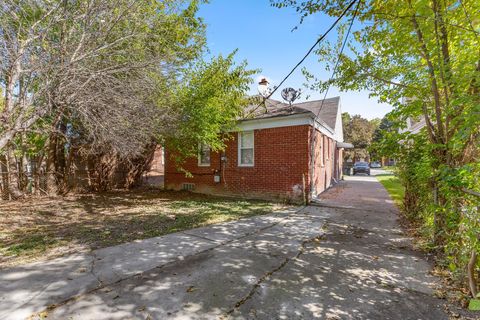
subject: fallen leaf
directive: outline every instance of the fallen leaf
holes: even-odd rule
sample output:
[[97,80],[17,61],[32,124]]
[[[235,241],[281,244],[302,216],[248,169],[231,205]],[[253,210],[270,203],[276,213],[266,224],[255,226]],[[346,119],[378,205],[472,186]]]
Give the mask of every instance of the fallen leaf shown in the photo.
[[190,293],[198,289],[193,286],[191,286],[187,288],[186,292]]

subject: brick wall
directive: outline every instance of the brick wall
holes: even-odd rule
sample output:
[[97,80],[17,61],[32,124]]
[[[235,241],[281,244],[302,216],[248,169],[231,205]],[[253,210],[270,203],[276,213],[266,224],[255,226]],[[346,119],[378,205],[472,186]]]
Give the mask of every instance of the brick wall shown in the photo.
[[163,149],[161,146],[157,146],[155,149],[152,160],[150,164],[150,168],[149,173],[163,174],[164,172],[164,158]]
[[[196,185],[194,191],[205,193],[233,195],[247,197],[289,199],[300,202],[303,198],[303,177],[305,178],[306,194],[308,195],[310,188],[310,180],[309,176],[310,168],[310,143],[311,127],[306,125],[254,130],[254,167],[238,167],[238,133],[233,134],[232,140],[228,141],[225,153],[227,161],[224,165],[221,161],[222,154],[212,152],[210,166],[204,167],[198,165],[197,157],[188,160],[181,166],[193,175],[189,177],[177,170],[175,162],[171,160],[169,151],[165,149],[165,188],[180,190],[184,183],[192,183]],[[315,154],[315,186],[318,194],[331,186],[332,178],[335,174],[335,167],[340,164],[335,159],[336,146],[335,141],[317,131]],[[220,183],[214,183],[214,175],[221,175]]]
[[[211,152],[211,163],[209,167],[199,167],[197,158],[188,159],[182,167],[194,175],[190,179],[176,170],[175,164],[170,158],[168,150],[166,150],[166,167],[165,184],[167,188],[181,189],[183,183],[195,183],[195,191],[218,194],[233,194],[248,197],[271,198],[287,198],[297,200],[302,199],[302,174],[308,179],[309,150],[308,146],[309,126],[305,125],[254,130],[254,167],[238,167],[238,134],[233,134],[233,139],[228,141],[225,153],[228,161],[223,166],[220,160],[221,154]],[[214,173],[221,175],[221,183],[214,183]]]
[[316,131],[315,145],[314,180],[314,187],[317,195],[322,192],[331,186],[332,182],[332,178],[334,174],[335,162],[334,154],[336,146],[334,140],[322,134],[318,131]]

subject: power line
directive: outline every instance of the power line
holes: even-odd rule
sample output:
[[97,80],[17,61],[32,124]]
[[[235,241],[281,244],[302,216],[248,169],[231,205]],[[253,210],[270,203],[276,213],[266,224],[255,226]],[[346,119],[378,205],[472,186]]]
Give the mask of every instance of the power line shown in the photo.
[[[264,100],[264,101],[270,98],[283,84],[293,73],[305,60],[311,53],[315,48],[329,33],[338,23],[343,17],[357,1],[358,0],[353,0],[344,10],[341,14],[336,20],[327,30],[314,44],[307,52],[304,56],[292,69],[284,78],[279,84],[278,86],[274,87],[274,89]],[[251,111],[251,113],[255,112],[262,104],[261,102],[260,104]],[[358,10],[358,5],[357,8]]]
[[[359,7],[362,0],[359,0],[356,7],[355,11],[350,22],[350,24],[343,42],[331,76],[327,85],[324,96],[319,109],[313,120],[312,128],[311,141],[311,148],[310,155],[312,163],[314,164],[316,136],[317,138],[316,132],[315,123],[322,109],[333,79],[335,75],[342,55],[352,28],[355,19],[358,13]],[[314,185],[314,172],[315,170],[313,166],[311,168],[312,180],[311,178],[310,192],[312,192]],[[325,151],[321,150],[322,154]]]
[[342,55],[350,33],[355,19],[358,13],[359,6],[361,2],[361,0],[357,3],[357,5],[354,14],[351,19],[349,27],[346,35],[339,53],[331,76],[322,101],[319,109],[314,119],[315,120],[317,119],[320,113],[323,108],[324,102],[328,94],[330,88],[331,82],[333,79],[335,75]]

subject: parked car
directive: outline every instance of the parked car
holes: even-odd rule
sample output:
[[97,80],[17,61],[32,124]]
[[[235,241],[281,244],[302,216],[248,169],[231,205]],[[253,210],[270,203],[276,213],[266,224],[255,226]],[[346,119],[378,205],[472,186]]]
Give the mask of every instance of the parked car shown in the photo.
[[370,175],[370,167],[368,162],[356,162],[353,167],[353,174],[355,175],[358,173],[363,173],[369,175]]
[[375,161],[370,163],[370,168],[380,168],[382,167],[380,163],[381,162]]

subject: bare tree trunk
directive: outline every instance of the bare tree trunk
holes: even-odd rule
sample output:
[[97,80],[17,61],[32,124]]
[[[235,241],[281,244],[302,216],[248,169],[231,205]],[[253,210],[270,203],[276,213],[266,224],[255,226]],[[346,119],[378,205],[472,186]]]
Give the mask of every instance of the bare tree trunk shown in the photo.
[[471,293],[474,299],[475,298],[476,298],[478,293],[477,286],[477,281],[475,277],[475,269],[477,261],[477,254],[474,248],[471,253],[471,255],[467,268],[467,272],[469,285]]
[[5,156],[0,156],[0,200],[9,200],[8,185],[8,175],[7,160]]
[[[55,166],[55,174],[57,190],[58,193],[63,194],[67,192],[67,187],[65,183],[66,179],[67,171],[66,173],[67,162],[65,154],[65,141],[62,135],[56,134],[55,162],[54,160]],[[62,121],[59,125],[59,128],[62,133],[65,133],[66,127]]]
[[[67,156],[65,162],[64,174],[63,181],[64,189],[64,193],[68,192],[72,187],[70,180],[72,172],[72,165],[74,157],[74,148],[70,145],[69,147]],[[75,177],[72,179],[75,180]]]
[[126,175],[124,183],[124,187],[128,189],[137,186],[141,180],[141,175],[147,171],[151,164],[155,154],[156,144],[152,143],[146,147],[146,149],[143,155],[127,163],[119,161],[118,167],[126,169]]
[[57,183],[55,173],[55,169],[57,141],[56,134],[51,132],[49,139],[48,147],[48,151],[46,163],[46,192],[51,195],[57,194],[58,189],[57,188]]
[[7,184],[8,191],[11,197],[15,200],[23,197],[24,193],[19,189],[20,183],[20,172],[12,147],[8,146],[6,154],[7,161],[8,175],[8,186]]

